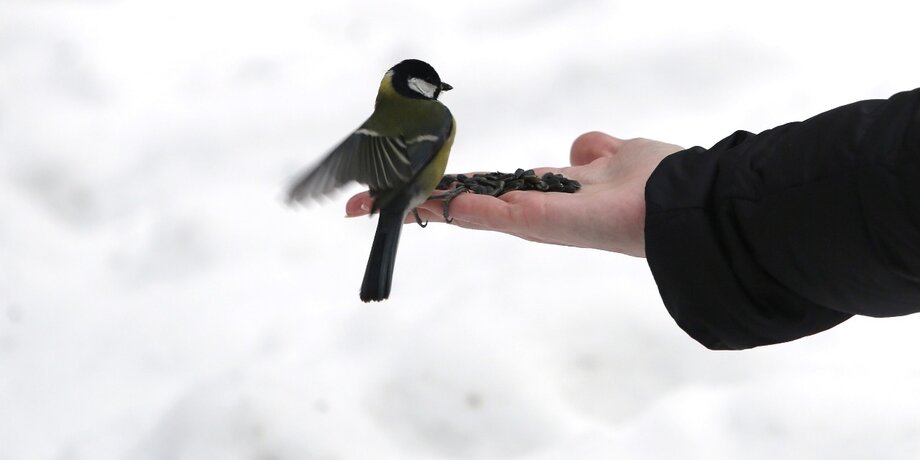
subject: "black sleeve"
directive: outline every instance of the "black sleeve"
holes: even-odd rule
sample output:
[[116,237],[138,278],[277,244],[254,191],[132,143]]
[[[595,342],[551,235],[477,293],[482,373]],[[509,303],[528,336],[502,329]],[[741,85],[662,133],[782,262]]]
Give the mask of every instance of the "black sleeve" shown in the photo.
[[787,124],[755,135],[741,130],[708,149],[696,147],[668,156],[655,170],[646,185],[646,255],[666,307],[682,329],[710,349],[742,349],[797,339],[835,326],[855,314],[880,317],[903,315],[920,311],[920,89],[897,94],[887,100],[869,100],[846,105],[801,122]]

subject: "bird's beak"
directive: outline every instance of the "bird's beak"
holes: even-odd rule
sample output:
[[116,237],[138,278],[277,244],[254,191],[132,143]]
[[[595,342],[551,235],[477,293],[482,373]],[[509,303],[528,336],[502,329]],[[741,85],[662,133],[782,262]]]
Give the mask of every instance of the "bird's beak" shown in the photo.
[[444,91],[448,91],[454,88],[446,82],[441,82],[441,90]]

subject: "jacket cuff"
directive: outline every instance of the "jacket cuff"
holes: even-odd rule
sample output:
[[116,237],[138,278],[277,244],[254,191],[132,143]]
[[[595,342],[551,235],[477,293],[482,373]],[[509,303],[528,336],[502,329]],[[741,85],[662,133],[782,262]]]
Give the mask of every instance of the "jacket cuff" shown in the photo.
[[[713,190],[720,182],[720,155],[699,147],[695,147],[666,157],[648,179],[645,190],[646,204],[645,234],[646,256],[663,301],[670,314],[681,328],[695,340],[710,349],[744,349],[792,340],[828,329],[847,319],[852,315],[828,309],[807,301],[778,283],[758,265],[747,248],[738,228],[734,226],[731,205],[712,203]],[[712,148],[720,152],[742,143],[753,134],[739,132]]]

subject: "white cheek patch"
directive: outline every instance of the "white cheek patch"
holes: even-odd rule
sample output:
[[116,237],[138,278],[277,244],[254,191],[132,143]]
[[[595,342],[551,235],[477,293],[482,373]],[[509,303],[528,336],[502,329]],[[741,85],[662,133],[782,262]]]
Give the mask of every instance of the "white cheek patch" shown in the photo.
[[436,86],[424,80],[417,78],[410,78],[408,81],[408,87],[414,91],[428,98],[433,99],[437,88]]

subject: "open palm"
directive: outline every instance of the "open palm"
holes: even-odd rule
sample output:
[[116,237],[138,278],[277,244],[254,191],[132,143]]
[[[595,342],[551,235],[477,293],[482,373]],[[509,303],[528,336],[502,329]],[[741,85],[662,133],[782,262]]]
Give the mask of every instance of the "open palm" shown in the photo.
[[[450,205],[452,223],[464,228],[499,231],[537,242],[607,250],[640,257],[644,257],[645,184],[652,172],[664,157],[681,150],[679,146],[641,138],[624,140],[599,132],[590,132],[578,137],[571,146],[570,167],[534,169],[538,176],[551,171],[582,182],[582,189],[575,193],[544,193],[532,191],[515,191],[496,197],[466,193],[455,198]],[[367,215],[372,200],[366,192],[353,196],[346,205],[346,215],[351,216]],[[435,222],[444,222],[441,201],[431,200],[418,207],[421,218]],[[416,222],[411,215],[406,222]]]

